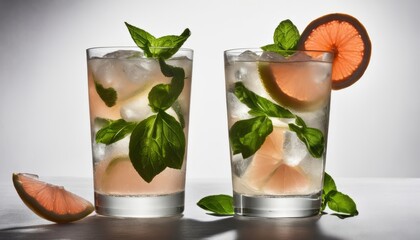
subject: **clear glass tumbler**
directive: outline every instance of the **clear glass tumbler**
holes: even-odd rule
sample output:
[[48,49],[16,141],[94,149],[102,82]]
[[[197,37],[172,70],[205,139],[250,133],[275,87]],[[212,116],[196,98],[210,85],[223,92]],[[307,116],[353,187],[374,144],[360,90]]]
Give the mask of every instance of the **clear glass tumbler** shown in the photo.
[[331,73],[333,54],[329,52],[309,51],[285,51],[280,53],[266,52],[259,49],[233,49],[225,51],[225,68],[226,90],[234,202],[234,207],[236,215],[263,217],[303,217],[317,215],[320,209],[326,153],[330,99],[331,91]]
[[161,217],[179,215],[184,211],[184,197],[188,133],[193,51],[189,49],[181,49],[169,59],[147,58],[138,47],[104,47],[87,49],[88,78],[94,178],[95,210],[101,215],[124,217]]

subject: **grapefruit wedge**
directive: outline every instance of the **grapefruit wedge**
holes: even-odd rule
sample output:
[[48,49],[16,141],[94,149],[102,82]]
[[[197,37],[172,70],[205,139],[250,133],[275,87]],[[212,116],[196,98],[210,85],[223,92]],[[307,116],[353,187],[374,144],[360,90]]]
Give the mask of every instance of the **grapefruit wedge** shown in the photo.
[[31,174],[17,173],[13,173],[13,182],[16,190],[23,202],[35,213],[41,217],[50,221],[58,223],[66,223],[79,220],[93,212],[94,208],[90,202],[66,190],[61,186],[52,185],[39,180],[38,181],[38,176]]
[[266,139],[262,146],[256,153],[244,176],[247,185],[255,190],[270,194],[300,194],[305,192],[309,187],[309,180],[299,166],[290,166],[284,163],[282,159],[283,155],[282,147],[283,147],[285,129],[275,127],[270,135]]
[[355,18],[349,15],[338,13],[323,16],[311,22],[302,33],[299,43],[299,48],[303,50],[315,50],[330,51],[334,53],[333,67],[332,72],[332,89],[336,90],[348,87],[357,81],[364,73],[369,63],[371,54],[371,42],[368,34],[364,26]]

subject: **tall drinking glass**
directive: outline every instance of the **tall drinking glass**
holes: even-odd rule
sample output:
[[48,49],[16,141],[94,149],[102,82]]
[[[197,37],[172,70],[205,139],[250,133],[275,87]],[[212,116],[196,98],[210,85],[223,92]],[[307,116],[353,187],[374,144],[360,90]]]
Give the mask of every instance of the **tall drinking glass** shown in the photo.
[[331,86],[332,53],[315,51],[287,51],[280,53],[267,52],[257,49],[235,49],[224,51],[226,90],[234,202],[235,215],[269,217],[301,217],[317,215],[320,209],[326,152]]
[[169,59],[161,60],[146,57],[138,47],[106,47],[87,49],[88,78],[94,178],[95,210],[100,215],[127,217],[162,217],[182,214],[184,208],[184,197],[188,132],[193,51],[189,49],[181,49]]

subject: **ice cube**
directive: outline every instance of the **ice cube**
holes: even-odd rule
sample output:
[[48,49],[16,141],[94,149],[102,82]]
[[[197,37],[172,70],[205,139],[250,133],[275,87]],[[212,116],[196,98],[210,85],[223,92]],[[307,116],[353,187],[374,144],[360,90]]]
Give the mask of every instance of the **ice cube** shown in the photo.
[[255,93],[264,97],[267,95],[263,85],[262,84],[260,80],[260,78],[258,70],[258,62],[238,62],[233,66],[234,76],[235,82],[239,81],[243,83],[247,89],[248,89]]
[[127,135],[126,137],[116,142],[109,145],[107,145],[100,143],[96,143],[96,141],[93,141],[92,146],[93,159],[94,163],[101,161],[104,161],[113,159],[122,156],[128,156],[128,147],[129,143],[130,135]]
[[311,60],[313,58],[310,56],[305,52],[297,52],[287,58],[289,59],[287,60],[292,61],[302,61],[306,62]]
[[[154,113],[149,105],[148,94],[153,86],[149,86],[151,87],[146,88],[141,92],[125,101],[122,105],[120,110],[120,114],[123,119],[129,122],[138,122],[143,120],[155,113]],[[168,114],[172,116],[179,121],[176,111],[172,107],[164,111]]]
[[290,166],[295,166],[299,164],[308,154],[308,151],[305,144],[297,137],[296,133],[289,130],[285,131],[283,147],[284,152],[283,155],[283,162]]
[[232,168],[233,172],[236,176],[240,177],[244,174],[251,163],[252,161],[253,156],[249,157],[250,158],[243,159],[242,155],[240,154],[236,154],[232,156]]
[[328,117],[329,107],[327,106],[325,107],[315,111],[298,113],[298,114],[305,122],[308,127],[319,129],[321,131],[325,133],[327,129],[328,123]]
[[124,72],[127,80],[133,83],[138,84],[143,84],[153,79],[157,76],[161,76],[160,67],[158,63],[155,59],[126,59],[121,61]]
[[262,61],[269,61],[280,62],[285,60],[285,57],[277,53],[273,52],[263,52],[260,57],[259,60]]
[[321,176],[320,176],[323,172],[323,167],[324,161],[321,159],[314,158],[309,154],[301,161],[300,166],[303,171],[313,179],[317,180],[311,182],[320,182],[319,179],[321,179]]
[[96,82],[107,88],[113,88],[117,93],[118,100],[125,100],[144,87],[152,83],[167,81],[167,80],[162,74],[160,70],[159,64],[155,59],[133,58],[127,58],[128,53],[121,51],[112,53],[112,56],[117,56],[122,58],[97,58],[89,60],[89,68]]
[[103,56],[103,58],[110,58],[121,59],[125,59],[140,58],[144,56],[144,54],[143,53],[139,51],[127,50],[119,50],[117,51],[113,51],[115,52],[108,53]]
[[140,121],[146,118],[152,114],[153,113],[151,108],[149,105],[148,94],[151,88],[146,88],[145,90],[127,100],[121,107],[120,110],[120,114],[123,119],[130,122],[136,121]]
[[227,103],[229,114],[229,123],[233,125],[233,122],[238,120],[251,118],[250,117],[252,116],[247,112],[250,110],[246,105],[239,101],[239,100],[232,92],[228,92],[227,95]]
[[247,50],[245,51],[239,55],[238,56],[236,60],[237,61],[245,61],[243,62],[256,61],[258,59],[258,55],[254,52],[249,50]]

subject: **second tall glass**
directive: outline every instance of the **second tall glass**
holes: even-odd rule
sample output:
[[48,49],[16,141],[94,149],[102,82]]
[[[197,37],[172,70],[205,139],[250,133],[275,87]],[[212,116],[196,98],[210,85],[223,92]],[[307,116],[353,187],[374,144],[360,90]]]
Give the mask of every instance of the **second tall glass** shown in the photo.
[[304,217],[318,214],[320,209],[326,151],[331,87],[331,71],[333,54],[328,52],[306,51],[289,51],[280,53],[266,52],[256,49],[235,49],[225,51],[225,66],[226,90],[234,201],[234,207],[236,215],[264,217]]

